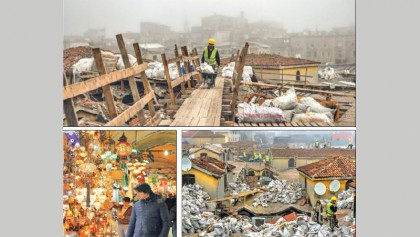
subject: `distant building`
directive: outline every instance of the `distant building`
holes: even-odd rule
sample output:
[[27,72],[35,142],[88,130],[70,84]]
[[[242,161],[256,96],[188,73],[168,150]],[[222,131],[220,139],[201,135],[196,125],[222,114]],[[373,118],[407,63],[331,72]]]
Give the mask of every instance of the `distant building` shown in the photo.
[[182,171],[182,183],[183,185],[196,183],[203,187],[204,191],[208,192],[212,199],[223,198],[225,190],[227,187],[228,183],[233,181],[232,170],[236,167],[225,162],[217,160],[218,159],[208,157],[199,158],[191,159],[192,166],[189,171]]
[[345,29],[335,29],[330,32],[307,31],[290,35],[290,43],[292,48],[292,52],[295,56],[298,54],[305,58],[318,61],[323,63],[330,62],[334,62],[338,64],[354,64],[356,61],[356,49],[355,45],[356,41],[355,33],[353,30]]
[[223,147],[212,144],[208,144],[203,147],[199,148],[194,148],[190,149],[190,153],[192,153],[192,157],[195,158],[204,157],[202,156],[208,157],[215,158],[219,160],[224,161],[232,160],[233,155],[230,149],[228,148],[223,148]]
[[155,61],[161,61],[161,54],[164,53],[165,53],[165,48],[163,45],[156,43],[147,43],[145,44],[139,44],[142,54],[142,58],[144,58]]
[[332,135],[331,141],[331,145],[329,145],[333,148],[348,148],[350,144],[354,145],[354,137],[351,133],[347,132],[339,132],[341,133],[336,133]]
[[[259,81],[266,83],[274,84],[278,84],[289,82],[304,82],[306,77],[306,81],[309,83],[318,83],[318,68],[320,64],[319,62],[303,59],[289,57],[285,57],[280,55],[272,54],[247,54],[246,61],[245,65],[252,66],[254,73]],[[225,58],[221,61],[225,64],[229,63],[229,58]]]
[[90,46],[89,41],[82,36],[64,36],[64,49],[71,48],[79,47],[84,46]]
[[105,40],[106,32],[105,28],[101,28],[103,29],[91,29],[87,30],[84,34],[84,37],[89,41],[94,42],[98,42],[103,40],[104,38]]
[[189,144],[194,144],[199,146],[203,146],[207,144],[220,144],[225,143],[225,136],[221,134],[218,134],[214,132],[205,130],[199,130],[197,131],[186,131],[182,133],[182,139],[183,143],[184,141],[188,143]]
[[305,165],[319,161],[331,156],[339,156],[351,158],[355,158],[356,154],[356,150],[354,149],[325,148],[311,149],[286,148],[284,148],[270,148],[269,155],[272,161],[272,166],[281,171],[284,170],[300,167]]
[[[355,159],[337,156],[338,157],[333,157],[316,162],[297,168],[297,170],[299,173],[299,181],[301,185],[305,188],[309,197],[310,203],[314,206],[316,202],[320,199],[330,199],[334,195],[346,189],[356,178],[356,163]],[[323,183],[326,187],[326,193],[320,196],[315,194],[314,187],[317,183]],[[331,192],[329,188],[330,183],[334,180],[338,180],[340,184],[339,190],[336,192]]]

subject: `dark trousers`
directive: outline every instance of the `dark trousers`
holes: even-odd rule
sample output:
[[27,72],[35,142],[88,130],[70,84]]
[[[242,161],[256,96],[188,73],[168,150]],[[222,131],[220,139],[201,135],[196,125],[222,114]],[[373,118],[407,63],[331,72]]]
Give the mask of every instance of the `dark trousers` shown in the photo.
[[329,216],[327,217],[329,224],[329,225],[332,231],[336,225],[337,227],[337,220],[335,215],[331,215],[333,216]]

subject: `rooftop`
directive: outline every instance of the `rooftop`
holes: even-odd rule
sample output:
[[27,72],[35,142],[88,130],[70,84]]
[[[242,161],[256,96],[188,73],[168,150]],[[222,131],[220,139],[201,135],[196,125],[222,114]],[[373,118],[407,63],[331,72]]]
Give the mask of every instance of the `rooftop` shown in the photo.
[[221,134],[214,133],[210,131],[207,131],[203,130],[201,131],[187,131],[182,133],[182,137],[185,138],[225,138],[225,136]]
[[273,157],[315,157],[320,157],[337,156],[350,157],[354,158],[356,155],[356,150],[354,149],[332,148],[312,148],[308,149],[298,148],[271,148],[272,156]]
[[[257,67],[261,66],[268,67],[294,66],[298,65],[321,64],[320,62],[305,59],[289,57],[285,57],[280,55],[274,54],[248,54],[246,57],[246,61],[245,65],[250,66]],[[221,64],[223,65],[227,65],[230,61],[230,57],[221,60]]]
[[341,178],[354,179],[356,176],[356,160],[344,157],[337,156],[329,158],[316,162],[303,166],[297,168],[298,171],[306,176],[313,179],[320,178]]
[[227,163],[214,158],[208,157],[205,157],[201,158],[197,158],[191,159],[191,162],[196,166],[218,176],[225,174],[225,168],[227,164],[227,169],[229,171],[230,171],[237,167],[233,166],[235,165],[228,164]]

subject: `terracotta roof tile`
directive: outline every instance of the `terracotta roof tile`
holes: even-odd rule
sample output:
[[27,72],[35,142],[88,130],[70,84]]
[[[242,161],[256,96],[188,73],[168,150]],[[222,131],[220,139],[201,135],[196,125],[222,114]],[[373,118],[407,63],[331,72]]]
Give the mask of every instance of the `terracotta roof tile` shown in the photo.
[[320,149],[314,148],[309,149],[297,148],[271,148],[272,155],[274,158],[279,157],[312,157],[317,158],[321,157],[336,156],[353,157],[353,159],[356,155],[356,150],[354,149],[332,148],[318,148]]
[[[263,66],[272,66],[270,67],[277,66],[275,67],[284,66],[304,65],[311,64],[322,64],[319,62],[305,59],[289,57],[285,57],[280,55],[274,54],[248,54],[246,57],[246,61],[245,65],[254,67]],[[229,58],[224,58],[220,61],[222,65],[226,65],[231,61],[231,57],[227,57]]]
[[210,131],[203,130],[199,130],[197,131],[187,131],[182,133],[182,137],[185,138],[225,138],[225,136],[221,134],[214,133]]
[[335,177],[348,178],[354,178],[356,175],[356,163],[355,159],[348,158],[344,157],[337,156],[329,158],[316,162],[303,166],[297,168],[298,171],[302,173],[311,178],[331,178]]
[[226,165],[228,165],[227,170],[230,171],[237,167],[235,166],[227,163],[211,157],[202,157],[204,158],[199,158],[191,159],[191,162],[198,167],[217,175],[221,175],[225,173],[225,169]]

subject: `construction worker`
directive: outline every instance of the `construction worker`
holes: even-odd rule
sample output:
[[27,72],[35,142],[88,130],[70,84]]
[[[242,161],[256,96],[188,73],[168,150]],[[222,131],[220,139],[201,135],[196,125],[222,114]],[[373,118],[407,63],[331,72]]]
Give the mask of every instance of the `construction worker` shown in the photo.
[[268,165],[270,161],[268,153],[266,156],[265,154],[265,161],[267,165]]
[[337,212],[337,198],[334,196],[332,196],[330,202],[327,203],[326,210],[327,219],[328,219],[331,230],[333,230],[336,225],[336,221],[337,222],[335,213]]
[[202,56],[201,63],[203,63],[205,62],[211,66],[212,66],[215,71],[216,71],[216,64],[219,68],[220,66],[220,58],[219,53],[217,48],[215,48],[215,39],[211,38],[208,41],[208,46],[204,48],[203,54]]

